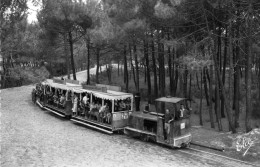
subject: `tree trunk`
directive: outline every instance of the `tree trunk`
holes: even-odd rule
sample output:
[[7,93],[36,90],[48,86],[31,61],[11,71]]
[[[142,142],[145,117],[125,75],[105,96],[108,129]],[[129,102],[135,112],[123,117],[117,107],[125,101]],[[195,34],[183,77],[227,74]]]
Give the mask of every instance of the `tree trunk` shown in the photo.
[[126,88],[125,88],[127,93],[128,91],[129,93],[129,85],[128,87],[129,83],[128,73],[127,64],[127,56],[126,47],[128,46],[124,45],[124,75]]
[[239,104],[240,90],[240,71],[239,62],[240,56],[239,56],[240,54],[239,53],[233,56],[236,58],[234,58],[235,62],[237,62],[235,67],[234,68],[234,72],[235,70],[234,75],[234,107],[235,111],[234,118],[235,121],[234,122],[235,127],[238,128],[239,126],[239,118],[240,108]]
[[184,83],[183,84],[183,93],[185,98],[189,97],[188,96],[187,88],[188,86],[188,72],[187,65],[185,65],[185,67],[183,79]]
[[[178,85],[178,81],[179,77],[178,72],[178,65],[174,63],[173,65],[173,69],[174,77],[173,75],[174,80],[173,83],[174,81],[174,86],[173,95],[176,96],[176,93]],[[173,61],[177,60],[175,59],[178,58],[177,51],[177,46],[175,46],[173,58]]]
[[[160,93],[159,94],[161,97],[165,96],[165,70],[164,53],[164,45],[161,41],[160,43],[160,39],[158,39],[158,53],[159,69],[159,89]],[[161,108],[164,112],[165,108],[165,104],[163,103],[161,103]],[[163,31],[162,29],[161,35],[161,39],[165,38],[164,37]]]
[[190,73],[190,78],[189,82],[190,80],[189,85],[189,96],[188,96],[191,101],[191,97],[192,87],[192,73]]
[[89,85],[90,83],[90,40],[87,40],[87,83],[85,84]]
[[251,91],[252,69],[252,32],[251,28],[252,24],[251,25],[252,9],[252,4],[250,0],[249,9],[249,16],[247,22],[247,30],[248,40],[247,38],[248,46],[248,52],[246,62],[246,120],[245,118],[246,132],[247,132],[251,131],[252,127],[251,126],[251,118],[250,118],[252,114],[252,106],[251,95]]
[[100,52],[100,48],[97,47],[96,52],[96,57],[97,55],[96,60],[96,82],[98,85],[99,81],[99,70],[100,66],[99,66]]
[[204,67],[203,70],[203,78],[204,88],[205,94],[207,105],[208,107],[209,105],[209,98],[207,85],[206,74],[206,67]]
[[[224,42],[224,46],[225,44],[224,49],[224,58],[223,62],[222,77],[222,81],[225,88],[225,78],[226,78],[225,74],[226,70],[227,54],[227,41],[228,43],[227,34],[227,27],[226,30]],[[222,95],[221,98],[221,117],[224,118],[225,118],[224,107],[224,100]]]
[[201,89],[199,85],[199,81],[197,71],[196,74],[196,79],[197,83],[196,81],[198,89],[198,90],[202,90]]
[[211,128],[215,128],[214,120],[213,115],[213,110],[212,112],[213,108],[213,104],[212,100],[213,96],[212,95],[213,91],[212,87],[213,77],[213,65],[210,65],[210,72],[209,87],[209,100],[210,98],[209,103],[209,111],[211,126]]
[[[235,57],[235,55],[233,55],[233,38],[232,40],[233,32],[232,27],[232,23],[230,20],[229,25],[229,38],[228,36],[229,42],[229,105],[232,106],[232,96],[233,98],[232,86],[233,84],[232,83],[233,67],[233,57]],[[234,121],[233,123],[236,129],[236,123],[238,120],[238,116],[237,118],[235,114],[234,117]],[[233,114],[233,110],[232,110],[234,107],[231,108],[231,114]],[[235,100],[234,103],[235,105]],[[235,90],[235,87],[234,88]]]
[[129,44],[129,46],[130,60],[132,72],[133,72],[133,78],[135,86],[136,88],[137,86],[136,77],[135,73],[135,69],[133,64],[132,55],[131,47]]
[[202,98],[203,94],[202,84],[203,82],[203,69],[201,69],[201,83],[200,81],[201,85],[200,98],[200,108],[199,115],[200,121],[200,125],[203,125],[202,116],[202,100],[203,96]]
[[216,78],[215,94],[215,108],[216,120],[218,124],[219,131],[222,131],[221,114],[220,116],[220,102],[219,87],[219,82]]
[[146,61],[146,72],[147,78],[148,94],[148,100],[150,104],[152,99],[151,96],[151,84],[150,71],[149,58],[148,47],[148,43],[145,39],[144,42],[144,54]]
[[64,51],[66,59],[67,76],[69,80],[70,78],[70,66],[69,57],[67,43],[67,35],[65,32],[63,36],[64,38]]
[[[147,78],[147,72],[146,68],[147,68],[145,64],[144,66],[144,84],[146,84]],[[144,55],[144,57],[145,57],[145,56]]]
[[135,42],[133,47],[134,55],[135,63],[136,77],[136,91],[139,92],[140,91],[139,84],[139,66],[138,62],[137,53],[136,45]]
[[184,78],[183,80],[184,76],[184,75],[180,70],[179,75],[179,95],[180,97],[184,97],[184,80],[183,82]]
[[[165,70],[164,55],[164,47],[163,43],[159,42],[158,43],[158,53],[159,69],[159,86],[160,96],[164,96],[165,94]],[[161,38],[163,38],[164,34],[163,36],[163,32],[162,31]]]
[[[173,93],[174,86],[173,82],[172,67],[172,58],[170,46],[168,46],[168,69],[169,73],[170,87],[169,85],[170,89],[170,95],[174,94]],[[168,32],[168,40],[170,40],[170,35]]]
[[[157,77],[157,69],[155,55],[155,51],[154,42],[152,39],[151,43],[151,47],[152,57],[153,67],[154,81],[154,97],[157,98],[158,96],[158,92]],[[151,36],[153,39],[153,34]]]
[[226,100],[226,96],[227,97],[225,93],[225,88],[223,86],[223,81],[222,83],[221,78],[219,68],[215,54],[216,53],[214,48],[213,54],[214,52],[213,56],[214,64],[215,64],[215,68],[217,79],[218,80],[217,83],[219,83],[220,87],[221,93],[223,96],[223,98],[224,102],[227,115],[229,123],[230,128],[234,134],[236,131],[236,130],[233,125],[231,116],[230,112],[230,108],[231,109]]
[[[3,71],[1,73],[1,77],[0,75],[1,79],[1,88],[6,88],[6,80],[7,82],[6,77],[6,73],[5,64],[5,60],[1,54],[2,52],[0,52],[0,55],[2,59],[2,65]],[[1,51],[1,47],[0,46],[0,51]],[[0,41],[1,43],[1,39]]]
[[71,66],[73,75],[73,79],[76,80],[76,74],[74,60],[73,49],[73,45],[72,32],[67,33],[69,34],[69,42],[70,46],[71,60]]
[[258,57],[258,96],[260,102],[260,57]]

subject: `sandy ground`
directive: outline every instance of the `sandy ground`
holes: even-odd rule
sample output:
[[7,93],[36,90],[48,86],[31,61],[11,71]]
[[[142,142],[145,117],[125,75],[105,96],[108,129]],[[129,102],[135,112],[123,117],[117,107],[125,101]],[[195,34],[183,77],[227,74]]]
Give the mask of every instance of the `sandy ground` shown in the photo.
[[175,150],[162,147],[152,143],[147,143],[121,135],[107,135],[75,124],[70,121],[59,118],[47,111],[41,110],[31,102],[30,92],[33,86],[26,86],[16,88],[1,90],[1,167],[32,166],[210,166],[208,165],[219,166],[218,164],[182,153]]

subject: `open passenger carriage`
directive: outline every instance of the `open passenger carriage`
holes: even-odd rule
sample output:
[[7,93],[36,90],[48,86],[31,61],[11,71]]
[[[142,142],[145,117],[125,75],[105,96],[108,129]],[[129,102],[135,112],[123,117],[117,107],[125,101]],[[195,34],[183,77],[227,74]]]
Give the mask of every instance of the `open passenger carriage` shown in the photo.
[[109,90],[103,84],[103,87],[98,86],[80,85],[77,81],[69,80],[47,79],[46,81],[36,85],[36,87],[32,92],[32,101],[37,104],[42,108],[50,111],[62,117],[71,118],[72,121],[83,124],[110,134],[116,131],[123,130],[125,126],[127,126],[129,116],[132,112],[133,106],[133,94],[127,93],[117,91]]
[[42,108],[52,112],[57,115],[64,117],[70,118],[72,114],[71,107],[72,109],[72,101],[71,97],[72,91],[75,88],[80,88],[82,87],[79,83],[78,81],[66,80],[52,79],[54,80],[48,79],[47,80],[41,83],[36,85],[36,89],[32,91],[32,99]]
[[116,91],[108,90],[103,87],[82,86],[85,89],[73,89],[73,93],[78,100],[78,103],[73,104],[78,106],[73,112],[72,118],[71,120],[78,123],[100,130],[106,133],[111,134],[115,131],[122,130],[127,125],[129,116],[132,112],[133,106],[133,95],[129,93],[120,92]]
[[147,112],[149,113],[141,112],[135,112],[131,114],[129,118],[129,122],[128,126],[124,130],[125,134],[135,137],[139,137],[145,141],[152,140],[159,143],[173,147],[184,147],[189,146],[192,138],[190,131],[190,124],[189,109],[186,102],[186,98],[170,97],[163,97],[155,100],[156,102],[156,112]]

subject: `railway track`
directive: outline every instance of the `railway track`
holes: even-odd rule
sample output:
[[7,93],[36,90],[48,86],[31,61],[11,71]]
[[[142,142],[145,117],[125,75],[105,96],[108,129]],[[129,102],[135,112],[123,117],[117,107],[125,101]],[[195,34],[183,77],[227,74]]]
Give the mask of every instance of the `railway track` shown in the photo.
[[243,161],[236,159],[221,155],[205,151],[193,148],[186,148],[188,149],[178,150],[179,151],[183,153],[188,154],[192,156],[199,157],[207,160],[216,162],[217,163],[222,165],[220,166],[237,167],[241,167],[239,166],[248,167],[260,167],[260,165],[257,165],[249,162]]

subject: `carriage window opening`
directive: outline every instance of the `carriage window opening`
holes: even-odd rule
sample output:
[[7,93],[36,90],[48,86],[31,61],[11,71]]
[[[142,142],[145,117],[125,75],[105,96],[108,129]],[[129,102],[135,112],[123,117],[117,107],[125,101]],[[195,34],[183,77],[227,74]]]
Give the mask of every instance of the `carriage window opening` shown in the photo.
[[115,112],[122,111],[132,110],[131,109],[131,99],[129,98],[122,100],[115,100],[115,107],[114,105],[115,109]]
[[109,112],[112,112],[112,102],[109,100],[104,100],[104,105],[106,105]]
[[155,133],[157,132],[157,122],[149,120],[144,120],[144,130]]

